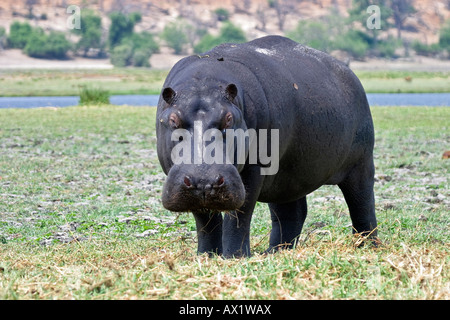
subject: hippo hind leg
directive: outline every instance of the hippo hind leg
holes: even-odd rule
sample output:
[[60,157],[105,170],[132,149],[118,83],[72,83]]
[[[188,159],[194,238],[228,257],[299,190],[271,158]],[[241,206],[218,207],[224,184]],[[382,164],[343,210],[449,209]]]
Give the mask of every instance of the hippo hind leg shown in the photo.
[[272,252],[281,248],[291,248],[295,246],[302,229],[307,213],[307,206],[306,197],[302,198],[292,202],[279,204],[277,203],[269,203],[269,208],[271,213],[272,225],[272,229],[270,237],[270,241],[268,252]]
[[358,233],[365,237],[372,239],[374,244],[377,245],[377,223],[375,214],[374,185],[374,169],[373,158],[371,157],[365,161],[362,161],[351,170],[342,182],[338,184],[343,194],[349,209],[350,215],[352,221],[354,234]]

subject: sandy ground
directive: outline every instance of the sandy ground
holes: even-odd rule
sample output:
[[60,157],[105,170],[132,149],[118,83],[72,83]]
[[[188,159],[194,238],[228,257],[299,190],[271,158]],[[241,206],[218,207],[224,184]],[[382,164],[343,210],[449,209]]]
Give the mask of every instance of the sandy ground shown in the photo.
[[[93,59],[78,57],[72,59],[62,60],[52,60],[32,58],[27,56],[17,49],[0,50],[0,69],[112,69],[113,67],[108,59]],[[365,61],[354,61],[350,62],[350,67],[355,70],[394,70],[417,71],[439,71],[450,72],[450,60],[441,60],[418,56],[413,58],[402,58],[393,60],[368,59]],[[178,61],[185,56],[175,55],[168,52],[151,55],[150,62],[153,69],[169,69]]]

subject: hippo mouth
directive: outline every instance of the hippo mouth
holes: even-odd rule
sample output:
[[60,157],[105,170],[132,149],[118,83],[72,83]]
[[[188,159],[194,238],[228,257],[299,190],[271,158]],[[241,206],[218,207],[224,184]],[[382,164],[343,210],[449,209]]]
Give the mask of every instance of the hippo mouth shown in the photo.
[[237,169],[231,165],[206,166],[188,165],[179,166],[175,165],[170,170],[163,189],[162,200],[163,206],[168,210],[177,212],[194,211],[207,209],[219,211],[227,211],[237,209],[243,205],[245,198],[245,189]]

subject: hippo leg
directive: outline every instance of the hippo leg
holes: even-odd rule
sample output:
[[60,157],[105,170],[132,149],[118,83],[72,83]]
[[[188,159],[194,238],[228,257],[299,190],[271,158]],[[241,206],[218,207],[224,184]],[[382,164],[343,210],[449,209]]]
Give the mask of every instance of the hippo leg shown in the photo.
[[216,213],[194,212],[193,214],[196,222],[198,241],[198,254],[206,253],[213,254],[222,254],[222,221],[223,221],[221,213]]
[[353,233],[359,233],[366,237],[368,235],[375,240],[377,233],[377,223],[375,213],[375,204],[373,186],[374,188],[374,167],[373,160],[371,157],[368,161],[363,161],[352,169],[345,179],[338,185],[343,193],[345,199],[348,206],[353,226]]
[[272,224],[272,230],[271,232],[268,252],[283,248],[293,248],[301,232],[307,213],[307,207],[306,196],[300,199],[292,202],[279,204],[275,203],[269,203],[269,206],[271,214]]
[[224,214],[223,227],[223,235],[222,239],[223,247],[223,255],[227,258],[233,257],[250,256],[250,225],[253,211],[260,191],[262,186],[263,177],[260,173],[260,168],[256,166],[255,167],[249,168],[242,175],[242,180],[246,190],[246,198],[243,206],[236,210]]

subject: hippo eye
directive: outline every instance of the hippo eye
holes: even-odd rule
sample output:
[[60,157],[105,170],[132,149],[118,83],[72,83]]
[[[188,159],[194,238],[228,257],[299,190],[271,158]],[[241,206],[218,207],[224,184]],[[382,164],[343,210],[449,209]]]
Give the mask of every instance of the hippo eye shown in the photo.
[[178,116],[174,113],[172,113],[169,118],[169,123],[171,127],[175,129],[179,128],[180,124],[180,120]]

